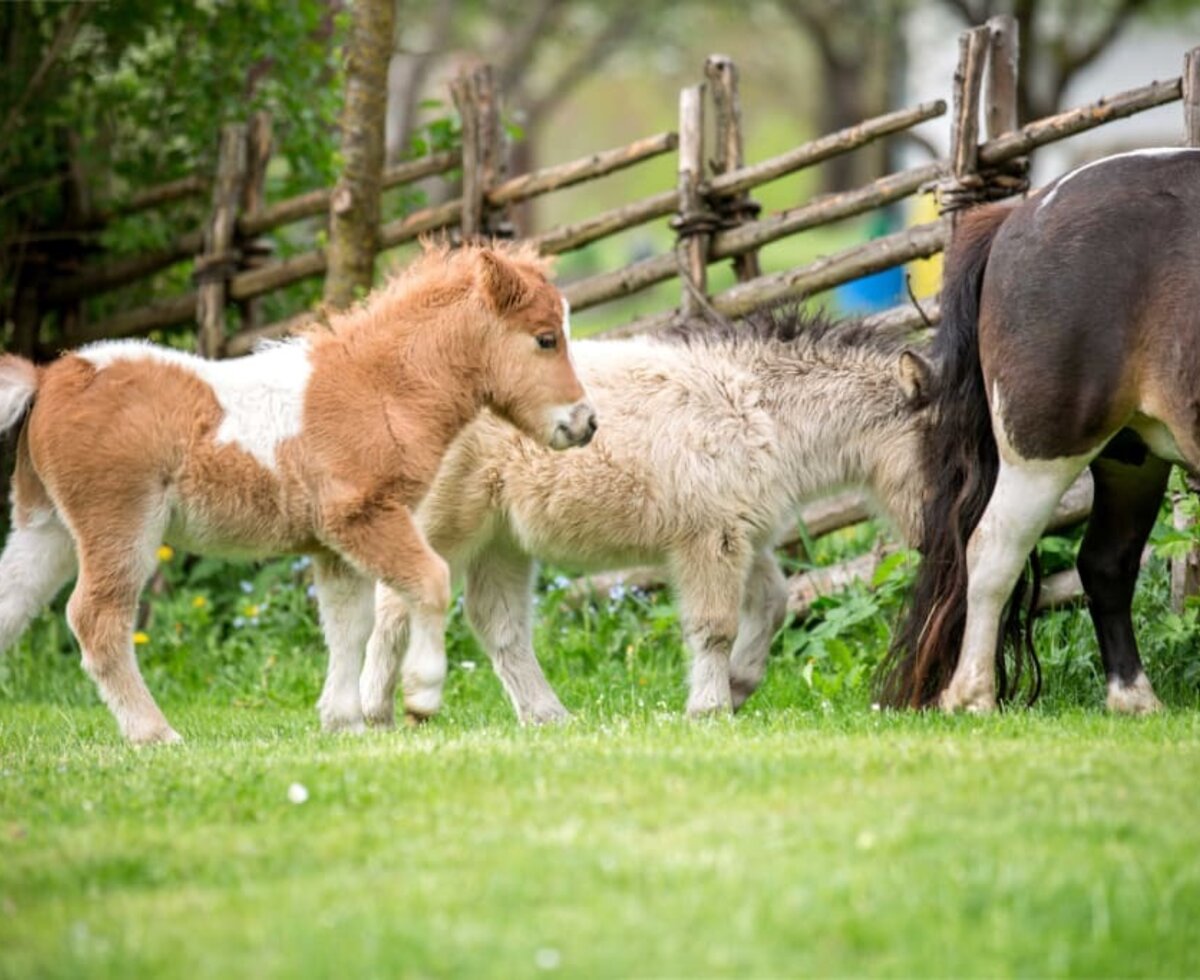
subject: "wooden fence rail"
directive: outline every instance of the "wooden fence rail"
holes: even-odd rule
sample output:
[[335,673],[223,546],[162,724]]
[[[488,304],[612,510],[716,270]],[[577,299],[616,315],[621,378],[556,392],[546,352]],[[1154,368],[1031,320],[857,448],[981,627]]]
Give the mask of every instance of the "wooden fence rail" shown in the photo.
[[[681,205],[680,186],[530,237],[545,255],[576,249],[641,224],[674,215],[682,229],[681,213],[713,218],[702,233],[691,231],[684,261],[673,251],[566,285],[573,306],[580,310],[627,296],[685,274],[684,303],[693,305],[705,294],[707,264],[734,259],[741,282],[711,299],[713,307],[731,316],[774,298],[805,296],[912,257],[932,254],[945,245],[947,231],[941,226],[913,230],[826,257],[804,268],[760,276],[756,255],[766,245],[792,235],[894,203],[950,177],[969,184],[984,169],[1002,167],[1043,145],[1182,97],[1182,78],[1156,82],[1016,128],[1014,101],[1016,62],[1011,25],[997,19],[963,34],[963,62],[956,77],[953,157],[893,173],[850,191],[821,197],[759,219],[748,192],[759,186],[947,113],[945,99],[891,112],[810,141],[767,160],[745,165],[740,148],[741,107],[730,110],[736,99],[736,69],[728,58],[713,56],[705,69],[717,111],[718,143],[713,174],[705,176],[702,130],[699,169]],[[677,135],[663,133],[505,180],[494,175],[475,192],[480,213],[499,214],[509,206],[601,177],[678,149]],[[297,317],[263,326],[252,313],[258,298],[325,273],[325,252],[315,248],[280,259],[242,257],[223,281],[223,302],[240,304],[248,335],[224,337],[222,352],[245,351],[251,338],[279,335],[305,318]],[[37,298],[48,308],[72,308],[87,298],[143,280],[181,261],[198,259],[206,244],[200,229],[183,233],[161,249],[97,262],[42,285]],[[197,289],[74,326],[66,342],[135,335],[197,323],[205,289]],[[237,213],[230,248],[243,249],[259,235],[328,213],[332,191],[325,188]],[[464,195],[423,208],[380,227],[380,249],[391,249],[431,232],[467,229]],[[386,169],[383,186],[396,187],[457,171],[465,166],[461,150],[433,154]],[[193,196],[210,184],[196,176],[139,192],[102,215],[109,218]],[[974,136],[982,91],[986,90],[987,141]],[[621,332],[660,327],[671,314],[663,313],[637,322]],[[889,322],[921,322],[920,313],[897,311]],[[463,83],[463,92],[489,92],[481,82]],[[495,102],[496,93],[477,96]]]

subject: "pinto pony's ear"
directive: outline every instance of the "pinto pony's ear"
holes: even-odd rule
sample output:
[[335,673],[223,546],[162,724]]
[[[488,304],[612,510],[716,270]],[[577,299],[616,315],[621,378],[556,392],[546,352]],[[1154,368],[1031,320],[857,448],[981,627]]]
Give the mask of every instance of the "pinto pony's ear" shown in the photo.
[[909,347],[900,352],[896,367],[896,375],[907,400],[914,405],[924,404],[932,397],[934,382],[934,374],[932,366],[922,355]]
[[478,254],[480,273],[480,286],[486,303],[498,316],[504,316],[528,305],[535,297],[535,290],[525,274],[504,257],[489,249],[482,249]]

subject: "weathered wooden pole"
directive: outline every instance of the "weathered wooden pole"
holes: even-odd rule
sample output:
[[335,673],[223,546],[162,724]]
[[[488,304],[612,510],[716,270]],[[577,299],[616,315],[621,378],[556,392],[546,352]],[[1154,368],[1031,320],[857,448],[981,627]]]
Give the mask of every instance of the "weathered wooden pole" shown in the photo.
[[1182,76],[1182,93],[1186,143],[1190,147],[1200,147],[1200,46],[1188,51],[1185,55]]
[[507,209],[491,207],[487,199],[490,191],[502,181],[505,169],[504,135],[500,119],[499,94],[492,66],[484,64],[462,73],[451,82],[451,92],[462,121],[462,208],[459,227],[463,242],[495,237],[510,237],[513,229],[507,218]]
[[1019,64],[1019,37],[1015,17],[1003,13],[987,20],[989,39],[989,51],[985,97],[985,122],[987,138],[990,140],[1019,129],[1017,88]]
[[[1200,148],[1200,47],[1192,49],[1185,54],[1182,76],[1182,102],[1186,145]],[[1200,588],[1200,551],[1193,547],[1184,555],[1170,561],[1170,575],[1171,605],[1176,612],[1182,612],[1187,598],[1196,595]],[[1195,524],[1186,513],[1181,495],[1176,494],[1173,498],[1172,523],[1177,530],[1195,530]]]
[[241,200],[247,165],[247,130],[245,124],[231,123],[222,127],[212,197],[212,211],[204,233],[203,251],[195,260],[193,277],[197,285],[196,314],[198,327],[197,348],[203,356],[212,358],[220,356],[226,334],[225,308],[228,295],[228,283],[237,270],[238,257],[234,247],[238,209]]
[[[741,169],[744,164],[744,142],[737,67],[728,55],[713,54],[705,62],[705,73],[711,88],[715,112],[715,145],[712,163],[715,176]],[[746,190],[716,202],[725,227],[733,227],[755,218],[760,210]],[[747,281],[761,274],[757,252],[752,251],[736,256],[732,261],[738,281]]]
[[676,254],[682,281],[681,312],[685,317],[697,314],[703,306],[707,285],[707,256],[710,233],[710,217],[700,191],[704,162],[704,84],[684,88],[680,93],[679,148],[677,189],[678,199],[677,214],[671,223],[678,235]]
[[954,78],[951,141],[951,181],[940,189],[939,202],[942,212],[952,214],[952,225],[956,223],[953,214],[970,203],[971,194],[981,186],[978,169],[980,99],[990,33],[987,25],[965,30],[959,36],[959,56]]
[[[265,206],[265,181],[273,144],[273,131],[271,114],[261,109],[250,118],[247,136],[247,165],[240,203],[239,228],[260,216]],[[239,272],[259,268],[267,263],[273,253],[271,239],[262,236],[241,241]],[[257,329],[261,324],[261,300],[256,297],[240,301],[238,305],[240,322],[239,329]]]

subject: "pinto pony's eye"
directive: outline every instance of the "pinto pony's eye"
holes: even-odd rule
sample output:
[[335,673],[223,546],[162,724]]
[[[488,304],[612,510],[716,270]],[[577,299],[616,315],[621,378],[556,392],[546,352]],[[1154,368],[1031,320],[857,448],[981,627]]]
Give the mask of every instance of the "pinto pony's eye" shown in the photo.
[[554,350],[557,346],[557,336],[552,333],[537,334],[535,339],[539,348],[543,350]]

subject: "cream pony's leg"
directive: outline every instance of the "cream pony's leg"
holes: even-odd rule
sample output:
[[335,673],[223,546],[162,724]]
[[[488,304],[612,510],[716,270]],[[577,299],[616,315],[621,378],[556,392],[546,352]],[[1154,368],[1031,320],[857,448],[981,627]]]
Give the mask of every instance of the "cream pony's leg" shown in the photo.
[[314,580],[322,626],[329,654],[329,668],[317,708],[325,731],[361,731],[365,725],[359,692],[359,677],[365,648],[374,623],[374,583],[334,555],[319,556],[314,559]]
[[511,541],[494,540],[473,558],[468,570],[466,584],[466,613],[522,723],[542,724],[566,720],[570,716],[545,678],[532,645],[532,599],[534,562]]
[[737,636],[730,658],[730,675],[732,706],[736,711],[760,685],[764,676],[772,640],[785,621],[787,610],[787,596],[784,578],[770,550],[766,549],[757,553],[746,583]]
[[750,560],[749,545],[732,530],[717,530],[694,541],[670,560],[677,587],[684,638],[692,657],[690,691],[686,710],[690,717],[731,711],[733,706],[730,682],[730,657],[738,629],[743,590]]

